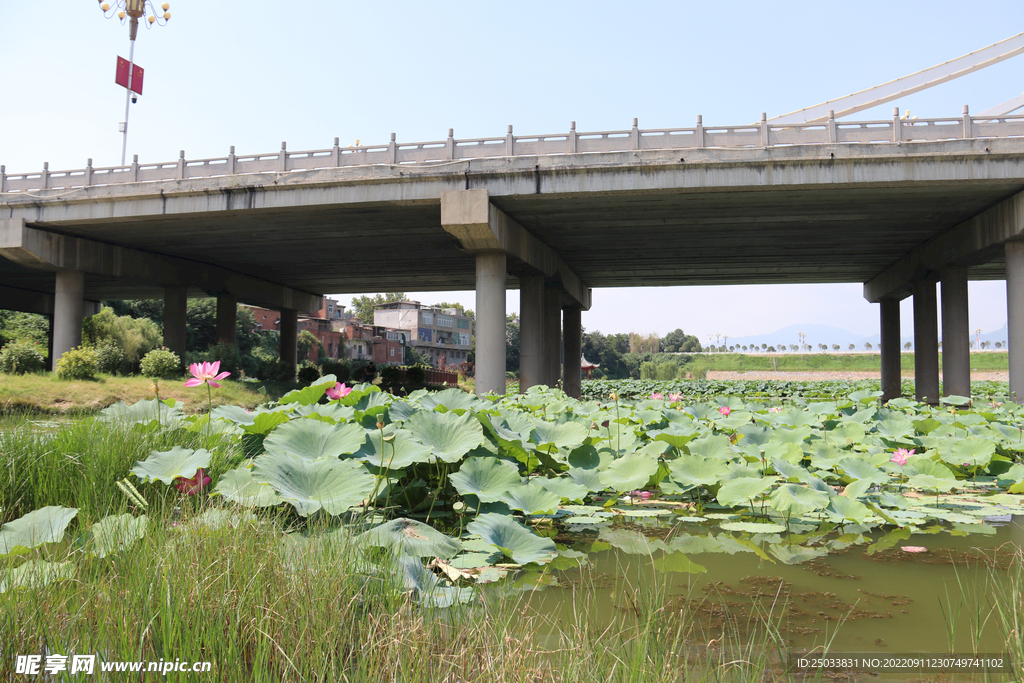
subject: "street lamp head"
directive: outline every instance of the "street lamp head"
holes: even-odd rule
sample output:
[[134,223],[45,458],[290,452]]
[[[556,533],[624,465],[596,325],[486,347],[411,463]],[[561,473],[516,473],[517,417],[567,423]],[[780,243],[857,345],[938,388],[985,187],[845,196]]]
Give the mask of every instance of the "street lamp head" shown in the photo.
[[154,24],[165,25],[171,17],[169,10],[170,3],[164,2],[159,6],[162,11],[158,12],[156,4],[151,0],[98,0],[101,10],[108,18],[116,15],[123,23],[126,19],[130,19],[130,37],[134,41],[140,18],[145,17],[147,27]]

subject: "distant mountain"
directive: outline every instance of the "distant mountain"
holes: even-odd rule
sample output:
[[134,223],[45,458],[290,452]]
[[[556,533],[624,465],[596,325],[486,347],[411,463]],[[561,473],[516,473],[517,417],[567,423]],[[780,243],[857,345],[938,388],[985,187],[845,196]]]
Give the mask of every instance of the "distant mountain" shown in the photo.
[[818,324],[797,324],[785,327],[769,334],[753,335],[728,339],[728,346],[743,345],[760,347],[763,343],[778,348],[780,344],[791,345],[800,343],[798,333],[803,332],[806,336],[806,341],[814,350],[818,350],[818,344],[827,344],[830,351],[833,344],[839,344],[842,350],[848,350],[849,343],[855,343],[860,350],[865,335],[830,326]]
[[[760,348],[763,343],[778,348],[780,344],[790,345],[800,343],[798,333],[803,332],[806,336],[806,343],[810,345],[813,351],[819,351],[818,344],[826,344],[831,352],[833,344],[838,344],[841,351],[847,351],[851,343],[855,345],[856,350],[864,350],[864,343],[870,343],[876,350],[880,342],[880,334],[865,335],[826,325],[812,324],[795,324],[768,334],[753,335],[728,339],[727,346],[756,346]],[[1001,329],[981,334],[981,342],[1006,342],[1008,334],[1006,324]],[[913,335],[901,337],[900,344],[902,348],[907,342],[913,343]],[[972,330],[971,343],[975,342],[976,338]]]

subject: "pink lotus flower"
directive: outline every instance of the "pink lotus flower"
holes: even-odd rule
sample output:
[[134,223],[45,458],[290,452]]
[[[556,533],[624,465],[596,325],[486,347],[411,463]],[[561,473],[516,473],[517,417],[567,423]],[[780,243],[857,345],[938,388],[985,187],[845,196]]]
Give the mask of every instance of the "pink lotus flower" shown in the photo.
[[663,397],[664,398],[662,394],[657,392],[651,394],[650,398],[654,400],[663,400]]
[[211,478],[207,476],[202,468],[199,468],[196,473],[192,478],[188,478],[180,477],[175,480],[175,486],[178,491],[190,495],[195,495],[211,482]]
[[347,395],[352,391],[352,387],[348,387],[343,383],[337,383],[334,387],[327,389],[326,394],[330,400],[337,400]]
[[782,408],[777,406],[769,407],[768,411],[777,413],[782,411]]
[[922,553],[927,552],[927,548],[920,546],[902,546],[901,549],[902,551],[910,553]]
[[682,401],[683,396],[679,393],[672,393],[674,394],[670,394],[669,399],[673,403]]
[[652,497],[652,493],[648,491],[635,490],[630,493],[630,497],[636,499],[647,500]]
[[727,417],[731,412],[730,408],[726,406],[723,406],[718,409],[718,412],[722,415]]
[[894,453],[890,461],[895,463],[900,466],[904,466],[909,458],[915,454],[915,449],[908,449],[898,448]]
[[221,387],[215,380],[220,380],[227,377],[232,373],[228,372],[218,373],[220,366],[220,361],[213,362],[193,363],[190,367],[190,372],[194,377],[186,381],[185,387],[193,387],[205,384],[215,388]]

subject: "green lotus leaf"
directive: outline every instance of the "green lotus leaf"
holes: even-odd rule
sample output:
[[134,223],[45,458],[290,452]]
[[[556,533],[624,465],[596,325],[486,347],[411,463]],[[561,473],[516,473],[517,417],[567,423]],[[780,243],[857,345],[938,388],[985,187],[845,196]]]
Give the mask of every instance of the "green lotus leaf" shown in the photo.
[[424,523],[406,518],[397,518],[379,525],[356,537],[357,541],[365,542],[372,546],[389,548],[394,551],[416,557],[438,557],[444,559],[450,559],[462,551],[462,543],[457,539],[452,538]]
[[477,569],[492,566],[501,561],[504,556],[499,552],[464,552],[450,561],[450,566],[460,569]]
[[432,452],[429,447],[417,440],[411,431],[388,425],[382,430],[365,430],[366,441],[354,452],[353,457],[377,468],[393,470],[402,469],[416,463],[426,463],[431,461]]
[[309,461],[327,458],[334,458],[357,451],[366,439],[366,430],[357,423],[331,424],[313,419],[297,419],[277,427],[264,441],[264,447],[268,453],[279,454],[292,454]]
[[684,425],[673,422],[665,429],[648,431],[648,436],[657,441],[664,441],[677,448],[681,448],[691,441],[699,436],[702,432],[697,428],[691,424]]
[[728,471],[723,461],[718,459],[712,459],[696,456],[682,456],[669,462],[670,477],[678,484],[692,486],[702,485],[707,486],[718,484],[721,479]]
[[850,421],[844,421],[824,434],[827,442],[837,447],[842,448],[863,442],[865,438],[866,432],[862,424]]
[[[561,499],[567,499],[571,501],[581,501],[591,490],[587,485],[579,483],[567,476],[562,476],[555,478],[544,478],[536,479],[532,482],[557,495]],[[595,472],[595,477],[600,487],[599,478]]]
[[474,534],[479,534],[483,540],[493,546],[518,564],[523,565],[533,562],[543,563],[552,560],[558,553],[555,543],[551,539],[538,536],[510,516],[496,513],[485,513],[467,525],[467,532]]
[[574,449],[583,444],[588,435],[588,430],[582,425],[574,422],[556,423],[537,419],[533,421],[533,429],[531,435],[532,440],[540,448],[544,448],[552,444],[557,447],[562,448]]
[[817,558],[826,556],[828,552],[826,548],[808,547],[793,545],[770,544],[769,550],[775,557],[785,564],[791,565],[800,563]]
[[306,517],[322,508],[332,515],[338,515],[358,504],[373,491],[377,483],[375,477],[368,472],[361,462],[353,460],[340,460],[332,458],[317,460],[310,460],[288,453],[268,453],[256,458],[253,463],[252,475],[255,482],[269,484],[287,502],[294,506],[299,515]]
[[622,492],[640,488],[646,485],[649,480],[659,470],[659,461],[649,455],[637,453],[631,453],[613,461],[606,470],[600,472],[599,477],[602,484],[618,492]]
[[648,537],[636,531],[617,528],[615,529],[602,529],[599,538],[605,542],[628,554],[635,555],[651,555],[656,551],[663,551],[667,549],[665,542],[660,539]]
[[404,426],[421,442],[428,447],[436,458],[448,463],[457,462],[473,449],[483,444],[486,439],[481,424],[475,415],[468,413],[461,416],[453,412],[443,413],[432,411],[420,411],[407,419]]
[[214,492],[218,493],[228,500],[235,502],[246,507],[271,507],[284,502],[278,494],[268,484],[258,483],[253,479],[251,470],[245,466],[241,466],[233,470],[230,470],[220,477]]
[[752,500],[757,499],[774,484],[774,480],[770,478],[752,478],[744,477],[731,480],[722,485],[717,494],[717,499],[720,504],[727,507],[748,506]]
[[997,481],[998,485],[1007,488],[1024,480],[1024,464],[1016,464],[1012,466],[1005,472],[997,476]]
[[880,436],[896,440],[902,439],[913,435],[915,431],[914,423],[906,419],[896,419],[891,417],[879,422],[875,426],[875,430]]
[[859,479],[848,484],[842,494],[844,496],[851,500],[855,500],[861,497],[872,486],[872,482],[868,479]]
[[872,555],[876,552],[883,551],[893,547],[900,541],[909,539],[912,533],[912,529],[908,527],[904,527],[888,532],[877,541],[866,549],[868,555]]
[[557,509],[561,501],[561,496],[549,490],[542,485],[532,481],[526,485],[520,485],[509,489],[501,498],[512,510],[520,510],[528,515],[541,514],[551,514]]
[[846,458],[838,463],[838,466],[848,478],[855,480],[866,480],[875,484],[883,484],[888,482],[889,478],[884,472],[861,459],[857,458]]
[[600,473],[597,469],[572,468],[566,473],[578,486],[586,487],[589,492],[597,492],[602,491],[607,487],[601,482]]
[[835,514],[844,519],[853,521],[859,523],[864,522],[866,518],[870,516],[871,512],[864,504],[843,495],[833,496],[830,502],[830,508]]
[[293,390],[285,394],[279,401],[280,404],[285,405],[294,403],[300,405],[312,405],[318,403],[325,394],[327,389],[334,386],[336,382],[335,378],[324,382],[327,378],[322,377],[316,382],[309,386],[299,389]]
[[788,480],[795,479],[799,482],[806,482],[810,474],[807,469],[799,465],[791,463],[785,460],[777,459],[773,459],[771,462],[773,468],[783,477]]
[[687,444],[687,448],[691,455],[709,458],[728,459],[734,456],[730,446],[729,438],[723,435],[714,435],[692,441]]
[[521,480],[517,467],[510,462],[494,457],[482,457],[469,459],[463,462],[458,471],[450,476],[450,481],[461,496],[476,495],[481,502],[486,503],[499,501],[507,490],[520,486]]
[[772,435],[772,443],[789,444],[794,444],[802,448],[806,440],[812,435],[813,431],[810,426],[801,426],[793,429],[781,428],[776,428]]
[[137,462],[130,472],[145,482],[158,480],[170,485],[178,478],[191,478],[195,476],[198,469],[210,467],[211,453],[205,449],[193,450],[177,446],[168,451],[152,451],[150,455],[145,461]]
[[866,404],[872,404],[883,395],[883,391],[874,391],[863,390],[851,393],[848,397],[851,401]]
[[130,406],[120,401],[100,411],[97,417],[98,420],[107,422],[116,421],[138,424],[150,424],[158,421],[165,426],[176,426],[183,416],[182,410],[175,405],[173,399],[166,399],[159,404],[156,398],[138,401]]
[[957,481],[952,478],[941,478],[927,474],[915,474],[909,478],[907,484],[910,488],[941,492],[947,491],[953,488],[957,485]]
[[941,479],[946,479],[955,480],[955,475],[946,464],[933,460],[926,456],[920,456],[916,457],[912,457],[902,469],[903,476],[911,477],[920,474],[926,474]]
[[830,497],[825,493],[806,487],[794,484],[784,484],[771,494],[769,499],[771,506],[776,510],[790,517],[799,517],[806,513],[823,509],[829,505]]
[[778,533],[786,531],[786,526],[772,523],[738,522],[726,522],[719,525],[721,529],[728,531],[761,534],[769,534]]
[[418,400],[421,406],[428,409],[442,408],[447,411],[458,411],[462,412],[492,407],[490,403],[479,398],[472,394],[456,388],[451,388],[424,396]]
[[34,548],[46,543],[54,543],[62,540],[65,530],[72,519],[77,515],[78,509],[58,506],[47,506],[29,513],[0,527],[0,555],[23,554]]
[[967,464],[976,467],[984,467],[988,465],[995,451],[996,444],[989,440],[975,437],[970,437],[963,439],[957,439],[949,451],[940,451],[942,460],[956,466]]
[[630,424],[623,424],[615,421],[615,419],[608,419],[608,427],[602,426],[597,430],[598,437],[603,440],[598,446],[605,446],[620,453],[629,452],[639,440],[635,432],[635,426]]
[[794,428],[817,426],[820,424],[816,417],[804,411],[797,408],[791,408],[791,409],[777,413],[773,422],[778,425],[785,425]]
[[804,457],[804,452],[799,444],[791,442],[770,442],[764,449],[764,458],[768,461],[784,461],[799,466]]
[[25,588],[38,589],[54,582],[73,578],[74,572],[74,564],[70,561],[66,561],[53,563],[42,560],[30,560],[0,575],[0,595],[12,589]]
[[427,606],[442,609],[458,604],[469,602],[473,595],[472,590],[468,588],[444,586],[436,575],[424,566],[418,558],[400,555],[397,562],[399,570],[406,588],[414,593],[418,601]]
[[746,423],[735,432],[742,437],[739,445],[752,444],[758,446],[760,450],[764,450],[765,446],[770,442],[773,430],[767,427]]
[[[355,409],[350,406],[345,406],[341,405],[336,402],[332,402],[328,404],[315,404],[307,406],[300,406],[293,409],[293,415],[300,416],[310,417],[314,419],[321,419],[326,422],[333,423],[353,421],[355,417]],[[259,425],[260,419],[263,415],[258,415],[254,422],[254,426]],[[267,412],[264,416],[279,415],[280,413]]]
[[706,567],[691,561],[686,555],[676,552],[663,555],[654,561],[654,565],[659,571],[696,574],[702,573],[707,571]]
[[880,494],[879,499],[879,503],[885,507],[903,509],[911,507],[916,503],[899,494],[886,491]]
[[109,515],[98,522],[91,527],[91,536],[88,547],[90,552],[98,558],[102,558],[112,553],[131,548],[136,542],[146,535],[148,524],[147,516],[143,515],[137,517],[126,513],[119,515]]

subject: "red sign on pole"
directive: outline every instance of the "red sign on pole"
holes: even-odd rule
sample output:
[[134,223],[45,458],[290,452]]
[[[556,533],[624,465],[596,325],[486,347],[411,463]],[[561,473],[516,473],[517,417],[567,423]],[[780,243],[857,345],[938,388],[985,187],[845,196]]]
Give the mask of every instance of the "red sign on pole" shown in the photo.
[[[122,57],[118,57],[115,83],[123,87],[128,88],[129,84],[129,68],[130,62]],[[131,80],[131,90],[140,95],[142,94],[144,69],[135,63]]]

